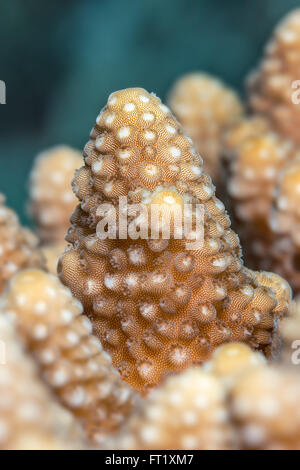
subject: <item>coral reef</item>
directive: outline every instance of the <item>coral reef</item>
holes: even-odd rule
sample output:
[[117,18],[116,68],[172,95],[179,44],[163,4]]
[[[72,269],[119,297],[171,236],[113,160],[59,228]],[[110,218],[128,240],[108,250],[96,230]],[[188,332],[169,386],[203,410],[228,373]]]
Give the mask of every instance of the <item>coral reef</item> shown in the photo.
[[77,300],[73,298],[70,291],[60,283],[57,277],[39,270],[31,269],[18,273],[10,282],[7,290],[1,299],[1,311],[14,319],[27,346],[36,359],[46,382],[52,389],[63,405],[69,409],[83,424],[88,435],[95,444],[101,442],[107,434],[116,430],[130,411],[134,398],[133,394],[127,385],[121,381],[118,372],[111,366],[111,360],[108,354],[104,352],[98,339],[92,335],[92,325],[86,316],[82,315],[82,306]]
[[38,247],[38,241],[33,233],[20,225],[18,218],[14,211],[8,208],[5,204],[4,196],[0,194],[0,293],[1,293],[9,280],[18,270],[28,267],[43,267],[44,263],[42,255]]
[[1,351],[0,362],[0,450],[47,450],[78,449],[84,447],[84,439],[82,431],[70,413],[55,402],[48,390],[40,380],[34,363],[30,357],[26,355],[21,339],[17,335],[12,324],[6,316],[0,314],[0,347]]
[[81,156],[79,152],[67,146],[57,146],[41,153],[37,157],[31,175],[29,211],[35,222],[40,240],[46,244],[63,241],[68,227],[70,215],[76,206],[76,199],[73,194],[71,187],[72,178],[75,170],[81,166]]
[[287,15],[277,27],[272,38],[266,47],[264,56],[258,69],[252,73],[248,80],[249,92],[249,100],[252,111],[265,115],[277,131],[284,136],[289,137],[299,146],[300,142],[299,130],[300,122],[300,107],[292,101],[293,95],[296,91],[292,83],[299,79],[300,73],[300,9],[296,9]]
[[178,119],[186,132],[192,139],[197,150],[203,158],[205,171],[210,175],[214,183],[219,189],[220,179],[220,156],[221,150],[222,134],[226,128],[234,123],[242,115],[242,105],[237,95],[231,89],[227,87],[219,80],[206,74],[198,72],[189,74],[180,78],[174,85],[170,92],[168,102],[170,109]]
[[226,392],[220,380],[212,374],[197,368],[191,368],[178,375],[168,378],[162,386],[156,389],[142,402],[121,431],[115,438],[105,443],[108,449],[133,449],[137,450],[144,449],[173,449],[177,450],[184,449],[216,450],[233,448],[234,442],[234,435],[227,407]]
[[[71,219],[72,224],[66,239],[71,245],[59,260],[59,274],[62,281],[83,304],[104,347],[112,356],[113,363],[120,372],[123,379],[142,392],[160,383],[166,374],[186,369],[191,364],[198,364],[208,359],[217,346],[227,341],[242,341],[269,355],[275,353],[278,344],[276,307],[278,303],[274,291],[258,282],[256,274],[243,266],[239,238],[230,228],[230,220],[221,202],[215,196],[210,177],[203,171],[201,158],[195,150],[192,143],[168,109],[156,96],[138,88],[120,90],[110,95],[107,105],[100,113],[84,151],[84,165],[76,174],[73,184],[74,190],[80,202]],[[98,228],[102,220],[98,210],[102,203],[110,203],[108,213],[117,213],[119,224],[123,223],[118,202],[119,196],[128,196],[128,204],[141,202],[148,213],[154,204],[169,210],[171,222],[176,206],[182,209],[187,202],[194,212],[200,203],[203,210],[203,242],[190,248],[190,236],[196,228],[179,240],[173,230],[168,239],[158,238],[120,237],[117,229],[116,239],[101,239]],[[128,226],[143,229],[145,218],[139,216],[129,218]],[[167,224],[165,211],[161,229]],[[280,316],[287,314],[287,309]]]

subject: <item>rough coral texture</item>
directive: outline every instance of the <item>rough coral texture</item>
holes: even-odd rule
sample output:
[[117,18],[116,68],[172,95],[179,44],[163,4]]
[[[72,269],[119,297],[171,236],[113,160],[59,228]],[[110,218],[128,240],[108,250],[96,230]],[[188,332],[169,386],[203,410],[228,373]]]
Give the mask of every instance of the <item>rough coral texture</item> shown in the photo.
[[171,377],[160,387],[156,389],[143,401],[118,435],[106,443],[108,449],[164,449],[188,449],[213,450],[228,449],[233,447],[234,437],[226,402],[226,392],[220,380],[214,375],[199,368],[191,368],[181,374]]
[[285,367],[269,365],[252,369],[241,375],[231,391],[231,408],[232,420],[236,427],[239,441],[238,447],[243,449],[300,450],[300,417],[299,404],[300,382],[299,372]]
[[[278,301],[271,288],[260,285],[255,274],[243,267],[239,238],[230,228],[230,221],[222,203],[216,198],[210,177],[203,171],[201,158],[195,150],[192,143],[168,109],[156,96],[138,88],[112,93],[104,109],[100,113],[84,151],[84,166],[78,171],[74,180],[74,190],[80,202],[71,219],[72,223],[67,239],[72,245],[60,259],[59,274],[63,283],[70,287],[75,297],[81,300],[104,347],[110,354],[123,379],[142,392],[160,383],[166,374],[184,369],[193,364],[207,360],[218,345],[230,341],[242,341],[269,355],[277,341],[277,323],[276,308]],[[128,195],[128,202],[141,202],[148,210],[154,204],[168,204],[171,209],[188,201],[193,209],[200,203],[203,209],[203,244],[191,250],[189,235],[177,240],[173,231],[167,239],[117,238],[102,240],[97,229],[100,219],[97,210],[102,202],[110,202],[118,213],[118,197]]]
[[249,94],[250,106],[254,112],[264,114],[270,121],[274,127],[280,134],[293,139],[299,146],[300,142],[299,130],[300,122],[300,106],[292,101],[293,93],[296,93],[296,102],[299,98],[299,94],[293,86],[293,82],[299,79],[300,73],[300,9],[296,9],[287,15],[275,30],[273,37],[267,45],[264,56],[259,67],[249,78]]
[[2,299],[1,306],[1,312],[13,317],[30,351],[36,359],[45,380],[52,389],[63,405],[69,409],[83,424],[89,436],[95,444],[101,442],[106,435],[116,430],[130,411],[133,400],[133,395],[127,385],[121,381],[118,372],[111,366],[111,360],[108,354],[104,352],[98,339],[92,335],[92,325],[88,318],[82,314],[82,307],[79,301],[73,298],[70,291],[60,283],[57,277],[39,270],[25,270],[14,277]]
[[186,132],[192,139],[197,150],[204,159],[204,169],[212,178],[214,183],[219,187],[220,179],[220,156],[221,150],[222,134],[226,128],[234,123],[242,115],[242,105],[237,95],[219,80],[206,74],[198,72],[189,74],[179,79],[174,85],[170,92],[168,103],[173,113],[178,119]]
[[35,222],[40,240],[46,244],[62,241],[68,228],[70,215],[76,206],[76,199],[72,191],[71,184],[74,173],[81,165],[81,156],[79,152],[67,146],[57,146],[41,153],[37,156],[31,175],[29,211]]
[[81,430],[70,413],[55,402],[48,390],[40,380],[34,363],[24,350],[21,339],[16,333],[11,321],[1,313],[0,318],[0,415],[0,450],[47,450],[78,449],[84,447],[84,438]]
[[57,267],[59,259],[62,254],[65,250],[67,246],[66,242],[56,242],[58,243],[48,245],[44,245],[40,247],[40,249],[44,257],[45,261],[45,265],[48,272],[55,275],[57,274]]
[[0,293],[2,292],[10,278],[19,270],[28,267],[44,267],[44,262],[43,257],[38,247],[38,240],[31,231],[21,226],[15,212],[6,206],[4,197],[0,194]]

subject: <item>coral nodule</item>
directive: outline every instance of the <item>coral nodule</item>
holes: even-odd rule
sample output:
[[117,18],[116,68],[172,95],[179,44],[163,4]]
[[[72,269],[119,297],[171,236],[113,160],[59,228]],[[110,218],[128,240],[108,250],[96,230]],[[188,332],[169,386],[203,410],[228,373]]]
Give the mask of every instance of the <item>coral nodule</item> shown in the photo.
[[[159,384],[165,375],[205,361],[219,344],[230,341],[243,341],[270,357],[278,346],[277,335],[278,318],[287,314],[288,301],[282,309],[276,310],[281,294],[260,283],[256,274],[243,266],[239,238],[230,228],[230,220],[221,201],[216,198],[210,177],[204,172],[201,158],[179,124],[159,98],[139,87],[119,91],[111,94],[105,107],[100,113],[84,151],[84,166],[77,172],[73,182],[73,188],[80,202],[71,219],[72,224],[66,239],[71,245],[60,259],[58,271],[62,281],[84,305],[85,312],[92,320],[94,329],[124,380],[142,393]],[[202,205],[203,242],[191,249],[189,233],[178,239],[175,229],[167,239],[120,237],[101,239],[97,228],[101,219],[97,208],[107,202],[115,211],[119,211],[118,198],[126,195],[129,203],[141,203],[148,210],[153,205],[184,206],[188,201],[192,212]],[[142,229],[145,218],[137,216],[133,221],[129,217],[128,227],[134,223]]]
[[63,241],[66,232],[69,225],[69,221],[70,215],[76,206],[76,199],[71,189],[71,184],[74,173],[81,165],[81,156],[79,152],[67,146],[61,145],[52,148],[39,154],[36,159],[35,164],[31,173],[30,198],[29,211],[36,225],[39,237],[42,243],[53,243]]
[[21,272],[12,278],[6,290],[1,299],[1,307],[0,314],[5,314],[13,318],[28,349],[36,359],[46,383],[50,386],[63,405],[71,411],[82,423],[92,442],[99,444],[108,433],[116,431],[131,409],[134,398],[132,391],[120,378],[118,373],[112,366],[110,357],[102,348],[100,341],[92,333],[92,326],[90,320],[82,314],[82,307],[79,301],[73,298],[69,289],[62,285],[56,276],[37,269],[29,269]]
[[44,267],[44,262],[42,254],[38,248],[38,240],[32,232],[26,228],[22,227],[16,214],[13,210],[8,208],[5,204],[5,200],[4,196],[0,194],[0,293],[2,292],[10,278],[18,271],[27,267]]

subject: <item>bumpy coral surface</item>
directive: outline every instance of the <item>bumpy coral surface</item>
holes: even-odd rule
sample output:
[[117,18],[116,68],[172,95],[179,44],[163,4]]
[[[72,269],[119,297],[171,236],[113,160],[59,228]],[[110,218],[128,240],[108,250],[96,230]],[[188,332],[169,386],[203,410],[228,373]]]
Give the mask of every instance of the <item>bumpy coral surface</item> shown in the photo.
[[81,165],[81,156],[79,152],[67,146],[58,146],[41,153],[38,156],[31,174],[30,194],[31,198],[29,210],[36,224],[39,236],[43,243],[61,242],[63,240],[69,224],[70,215],[76,206],[76,199],[72,191],[71,184],[74,173]]
[[58,262],[60,257],[66,249],[67,245],[65,242],[56,242],[58,243],[47,245],[41,246],[41,248],[40,248],[45,260],[45,265],[48,272],[55,275],[57,274],[57,268]]
[[[277,323],[276,308],[278,301],[271,288],[260,285],[255,273],[243,268],[238,237],[230,228],[230,221],[222,203],[215,196],[210,177],[203,171],[201,158],[195,150],[192,143],[168,109],[156,96],[138,88],[121,90],[111,95],[106,106],[100,113],[84,151],[84,166],[78,171],[74,180],[74,190],[80,202],[71,219],[72,223],[67,239],[72,245],[60,259],[59,272],[61,279],[83,303],[85,311],[92,320],[95,330],[123,378],[134,387],[142,391],[160,383],[165,374],[185,369],[188,365],[205,361],[219,344],[230,341],[243,341],[268,355],[277,341]],[[203,243],[191,249],[189,234],[178,240],[174,230],[167,239],[120,238],[116,232],[116,239],[101,240],[98,229],[101,218],[97,208],[104,202],[112,203],[114,210],[119,214],[118,197],[128,195],[128,202],[142,202],[148,211],[154,204],[168,206],[171,213],[177,203],[181,208],[187,201],[194,211],[199,203],[203,209]],[[132,220],[137,226],[139,218]]]
[[84,443],[84,439],[81,431],[71,414],[56,403],[44,385],[40,380],[34,362],[25,353],[22,343],[21,338],[17,336],[12,324],[7,317],[1,314],[0,319],[0,429],[0,449],[17,450],[40,450],[82,448]]
[[60,283],[57,277],[39,270],[26,270],[13,277],[1,303],[1,311],[13,317],[29,349],[36,358],[45,379],[60,400],[84,425],[89,436],[96,443],[101,442],[105,435],[116,430],[130,411],[133,398],[131,391],[121,380],[116,370],[112,367],[109,355],[103,351],[100,342],[92,333],[92,325],[88,318],[82,314],[82,305],[73,298],[69,290]]
[[8,281],[18,270],[28,267],[43,267],[44,264],[42,255],[38,248],[38,239],[27,229],[22,227],[19,222],[18,218],[14,211],[10,209],[6,206],[4,197],[0,193],[0,293],[2,292]]
[[300,412],[299,407],[300,377],[297,371],[277,366],[254,368],[241,375],[231,392],[231,407],[232,419],[236,426],[239,440],[239,447],[243,449],[253,449],[300,450]]
[[230,89],[217,79],[203,73],[191,73],[179,79],[174,85],[170,93],[169,100],[169,105],[171,110],[178,119],[189,136],[192,138],[197,150],[203,158],[205,171],[212,177],[214,183],[218,185],[220,177],[220,167],[221,139],[224,129],[235,122],[242,112],[242,105],[237,95]]
[[[256,112],[264,114],[278,131],[285,136],[290,137],[299,145],[300,143],[299,128],[300,124],[300,106],[292,101],[293,93],[297,92],[297,83],[296,89],[292,87],[293,83],[300,78],[300,9],[296,9],[289,14],[279,25],[276,29],[273,37],[266,48],[264,57],[257,71],[253,73],[249,79],[249,88],[250,102],[252,109]],[[299,92],[296,98],[299,99]]]
[[231,425],[226,400],[226,393],[221,381],[213,375],[198,368],[191,368],[183,373],[167,379],[166,383],[152,392],[148,398],[139,405],[139,407],[120,433],[112,440],[107,443],[107,448],[112,449],[197,449],[205,450],[212,449],[216,450],[232,448],[234,439],[233,429]]

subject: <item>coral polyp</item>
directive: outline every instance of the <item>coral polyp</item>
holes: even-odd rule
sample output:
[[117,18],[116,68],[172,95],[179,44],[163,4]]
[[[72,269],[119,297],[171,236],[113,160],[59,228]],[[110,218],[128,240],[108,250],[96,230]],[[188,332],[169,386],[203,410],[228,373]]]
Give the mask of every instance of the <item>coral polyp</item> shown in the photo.
[[[179,124],[159,98],[138,87],[113,93],[98,117],[84,150],[84,165],[75,175],[73,188],[80,202],[71,219],[72,224],[66,239],[71,245],[60,259],[59,274],[62,281],[84,305],[85,313],[91,318],[94,329],[124,380],[142,392],[159,384],[167,373],[185,370],[191,364],[198,364],[208,359],[217,346],[227,341],[242,341],[271,356],[277,346],[277,323],[276,307],[279,301],[271,288],[260,284],[255,273],[243,267],[238,236],[230,229],[230,220],[221,201],[216,198],[211,179],[204,171],[201,158]],[[124,224],[136,234],[137,229],[144,230],[148,213],[153,206],[166,207],[171,222],[175,212],[175,205],[183,210],[187,205],[192,215],[201,205],[203,237],[200,243],[192,246],[188,234],[178,237],[178,224],[167,238],[121,237],[117,229],[113,238],[101,239],[98,229],[102,219],[99,210],[104,203],[109,205],[108,212],[117,213],[117,224],[121,225],[119,197],[125,195],[130,203],[141,203],[146,212],[129,218]],[[162,232],[167,224],[166,217],[162,217],[158,232]],[[190,234],[200,233],[192,223]],[[288,307],[279,316],[287,315]]]

